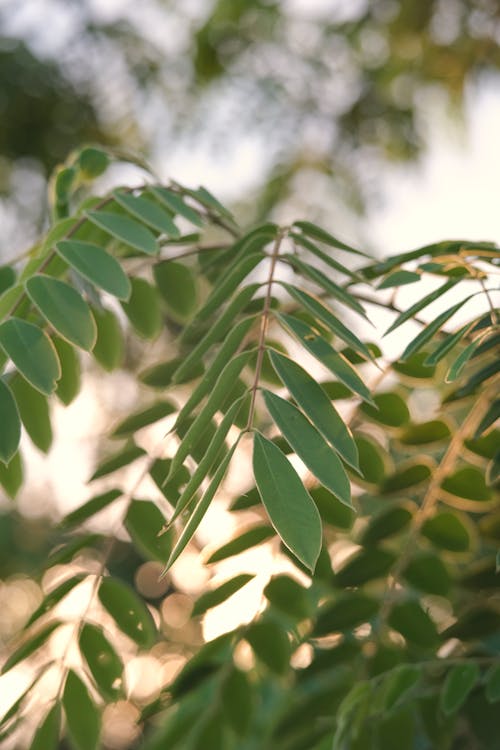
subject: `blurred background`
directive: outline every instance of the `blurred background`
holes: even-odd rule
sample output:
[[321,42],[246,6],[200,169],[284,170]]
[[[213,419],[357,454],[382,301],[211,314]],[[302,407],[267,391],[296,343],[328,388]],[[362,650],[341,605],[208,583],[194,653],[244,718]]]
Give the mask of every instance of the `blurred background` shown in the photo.
[[[19,257],[48,224],[47,185],[51,170],[85,141],[144,156],[163,180],[171,178],[188,185],[204,184],[234,211],[243,227],[270,218],[281,223],[305,216],[371,252],[400,252],[431,241],[456,237],[500,242],[500,212],[498,208],[498,169],[500,161],[500,4],[493,0],[144,0],[0,0],[0,264]],[[52,582],[35,580],[53,542],[52,520],[83,501],[81,488],[90,473],[96,449],[94,435],[106,429],[119,412],[125,414],[138,397],[124,373],[93,379],[69,410],[58,407],[61,434],[78,425],[74,446],[57,439],[48,457],[31,447],[29,479],[15,512],[6,492],[0,501],[0,646],[8,643]],[[192,596],[205,586],[209,575],[193,555],[186,555],[176,577],[167,589],[151,590],[158,570],[134,556],[124,536],[110,562],[156,603],[168,593],[169,607],[158,606],[174,649],[138,658],[129,669],[129,686],[138,701],[149,699],[203,637],[198,625],[188,622]],[[109,716],[108,747],[126,747],[134,738],[132,703]],[[219,513],[204,533],[216,543],[229,535],[232,523]],[[116,182],[138,179],[133,173],[117,170]]]

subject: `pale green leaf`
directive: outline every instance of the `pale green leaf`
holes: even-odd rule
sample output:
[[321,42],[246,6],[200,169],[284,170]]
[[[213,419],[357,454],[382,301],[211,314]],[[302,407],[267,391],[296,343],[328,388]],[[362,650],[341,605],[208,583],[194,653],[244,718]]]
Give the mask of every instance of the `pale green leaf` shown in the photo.
[[165,260],[153,266],[153,274],[158,289],[170,313],[179,321],[184,321],[192,315],[197,307],[197,299],[198,293],[196,280],[191,269],[185,264],[169,260]]
[[112,371],[119,367],[122,362],[124,354],[124,344],[122,330],[117,318],[111,310],[105,309],[99,310],[94,308],[93,312],[97,328],[97,340],[92,352],[98,363],[107,371]]
[[130,282],[121,265],[113,256],[100,247],[92,243],[70,240],[57,242],[56,248],[59,254],[71,267],[97,287],[124,301],[129,298],[131,290]]
[[160,251],[155,237],[151,231],[133,219],[125,216],[103,211],[88,211],[87,215],[91,222],[115,238],[123,242],[133,248],[149,255],[155,255]]
[[131,278],[132,291],[128,301],[120,303],[123,309],[133,327],[139,335],[147,339],[155,339],[161,331],[163,323],[160,302],[160,298],[157,289],[146,280],[139,277]]
[[181,196],[161,186],[152,186],[150,189],[151,193],[173,213],[183,217],[196,226],[203,227],[203,220],[198,212],[185,202]]
[[172,238],[176,239],[180,237],[180,232],[171,217],[158,203],[153,201],[142,195],[138,196],[116,190],[113,195],[117,203],[127,210],[130,214],[139,219],[145,224],[156,231],[167,235]]

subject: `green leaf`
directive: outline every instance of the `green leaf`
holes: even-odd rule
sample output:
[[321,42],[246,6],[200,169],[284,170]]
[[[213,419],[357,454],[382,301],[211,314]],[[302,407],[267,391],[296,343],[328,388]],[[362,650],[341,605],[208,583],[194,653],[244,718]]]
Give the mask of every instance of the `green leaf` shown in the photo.
[[60,364],[53,345],[48,337],[36,325],[14,317],[0,324],[0,345],[22,375],[38,390],[46,395],[50,395],[55,388],[56,382],[61,375]]
[[82,523],[92,517],[111,504],[123,494],[121,490],[117,489],[112,489],[93,497],[71,512],[64,517],[59,524],[60,528],[66,529]]
[[56,246],[58,254],[73,268],[97,287],[120,299],[125,300],[129,298],[131,290],[130,282],[121,265],[116,259],[100,247],[91,243],[71,240],[59,241]]
[[306,323],[288,314],[281,313],[276,316],[291,332],[303,346],[344,384],[368,403],[373,403],[369,390],[351,365],[342,355],[337,352]]
[[410,664],[401,664],[392,671],[387,679],[384,683],[384,710],[390,711],[399,704],[407,700],[408,693],[413,690],[420,680],[422,675],[422,669],[416,665]]
[[61,714],[60,705],[55,703],[46,715],[42,722],[37,729],[30,745],[30,750],[56,750],[60,747],[59,743],[59,739],[61,720]]
[[366,254],[344,243],[323,229],[308,221],[294,221],[294,226],[298,227],[302,232],[313,239],[315,239],[333,247],[358,255],[365,257],[371,257]]
[[439,556],[431,552],[419,552],[410,561],[403,572],[403,576],[409,583],[422,592],[442,596],[446,596],[450,589],[452,581],[449,573],[447,569]]
[[457,638],[464,641],[481,639],[498,631],[500,627],[500,614],[497,609],[491,606],[477,605],[463,612],[454,623],[443,632],[444,638]]
[[89,480],[89,482],[107,475],[123,467],[128,465],[145,454],[144,450],[134,444],[128,446],[99,463],[93,474]]
[[182,322],[189,318],[197,308],[197,301],[198,293],[196,280],[190,268],[182,263],[167,260],[153,265],[153,275],[160,294],[165,302],[168,309],[175,319]]
[[50,552],[46,564],[46,568],[66,563],[71,561],[77,553],[86,548],[93,548],[97,546],[99,542],[104,538],[97,534],[84,534],[86,535],[74,538],[69,542],[57,547]]
[[7,289],[11,288],[15,284],[17,276],[16,271],[11,266],[5,265],[0,267],[0,296]]
[[15,455],[19,446],[21,434],[21,423],[20,416],[14,395],[6,383],[0,377],[0,425],[2,425],[0,432],[0,459],[5,465],[9,464]]
[[184,549],[191,539],[202,520],[217,490],[223,479],[239,441],[236,441],[226,455],[219,465],[205,493],[195,507],[182,533],[177,541],[175,546],[160,577],[163,578]]
[[18,282],[15,286],[8,288],[0,294],[0,320],[10,316],[12,310],[18,310],[18,307],[24,295],[24,288],[22,284]]
[[491,489],[487,486],[485,481],[484,472],[473,466],[463,466],[444,479],[441,485],[442,489],[456,497],[478,502],[486,502],[493,498]]
[[102,175],[106,170],[110,161],[108,154],[101,149],[93,147],[84,147],[80,153],[78,159],[78,164],[85,177],[93,179]]
[[433,321],[424,327],[420,332],[406,347],[400,359],[404,361],[408,359],[413,354],[421,349],[427,342],[431,340],[434,336],[441,328],[473,295],[469,295],[433,319]]
[[346,561],[342,568],[336,573],[336,583],[342,587],[348,587],[359,586],[369,581],[386,576],[390,571],[396,559],[395,554],[385,549],[374,547],[372,548],[362,549],[356,553]]
[[282,284],[290,296],[298,302],[316,318],[329,328],[330,331],[341,339],[364,359],[371,360],[372,354],[366,345],[348,328],[321,302],[307,293],[288,284]]
[[328,490],[322,486],[318,486],[308,490],[317,507],[323,521],[336,527],[342,529],[347,530],[351,528],[354,522],[356,515],[354,510],[342,503]]
[[440,705],[445,715],[450,715],[457,712],[464,702],[478,680],[480,673],[477,663],[467,663],[465,664],[457,664],[450,669],[445,680],[440,697]]
[[388,618],[389,625],[411,643],[426,648],[431,648],[435,646],[438,640],[438,635],[435,624],[429,616],[422,608],[418,602],[413,600],[409,600],[395,605],[394,606]]
[[405,445],[413,446],[426,445],[448,439],[452,433],[449,426],[445,421],[439,420],[431,420],[426,422],[411,424],[407,425],[403,431],[398,436],[398,441]]
[[104,577],[101,582],[99,589],[99,599],[104,607],[115,621],[121,631],[143,648],[151,647],[155,639],[156,629],[151,614],[145,605],[132,588],[121,581],[110,577]]
[[404,312],[400,314],[387,330],[383,336],[387,335],[411,318],[430,304],[441,297],[446,292],[455,286],[457,279],[452,279],[447,281],[437,289],[422,298]]
[[102,211],[88,211],[87,215],[91,222],[115,238],[123,242],[133,248],[149,255],[156,255],[159,250],[157,242],[151,231],[134,220],[126,216],[116,214]]
[[206,592],[199,597],[195,603],[192,612],[193,617],[201,616],[210,609],[217,606],[225,601],[256,576],[249,574],[240,574],[224,582],[214,589]]
[[[52,432],[49,408],[46,397],[37,390],[32,387],[26,380],[16,373],[10,383],[12,391],[17,403],[21,420],[27,432],[34,444],[43,452],[47,453],[51,447],[52,441]],[[0,421],[0,424],[9,426],[7,422]]]
[[80,650],[97,685],[104,698],[115,701],[121,692],[121,680],[123,669],[123,664],[120,658],[105,636],[101,628],[89,623],[84,623],[79,638],[79,644]]
[[[68,405],[75,399],[79,392],[81,383],[80,372],[80,361],[77,353],[73,346],[61,338],[55,337],[52,340],[59,359],[62,373],[57,385],[55,393],[64,405]],[[99,336],[99,325],[98,327],[98,338]]]
[[453,334],[447,334],[430,355],[427,356],[425,362],[430,365],[434,365],[440,361],[465,337],[472,327],[473,323],[468,323]]
[[168,558],[172,545],[172,535],[163,533],[159,535],[165,524],[165,516],[153,502],[144,500],[131,500],[125,519],[125,525],[136,547],[146,558],[156,560],[164,564]]
[[386,464],[382,447],[374,440],[365,435],[359,435],[355,436],[355,441],[359,455],[359,462],[360,470],[363,480],[371,484],[378,484],[384,479],[386,471]]
[[473,355],[484,337],[479,337],[465,347],[450,367],[445,378],[446,382],[452,382],[458,378],[467,363]]
[[93,312],[97,327],[97,339],[92,353],[99,364],[107,371],[112,371],[119,367],[122,362],[124,354],[124,345],[122,331],[121,327],[114,313],[107,309],[98,310],[94,308]]
[[308,250],[326,264],[335,270],[349,277],[354,281],[360,281],[364,280],[360,276],[337,261],[328,254],[322,250],[305,236],[299,233],[291,231],[288,235],[295,242]]
[[254,526],[236,537],[213,552],[207,560],[207,564],[215,563],[241,553],[266,541],[275,535],[274,530],[268,526]]
[[307,590],[294,579],[286,575],[279,575],[272,578],[266,586],[263,593],[273,606],[295,619],[301,620],[311,615],[311,607]]
[[[178,357],[165,361],[152,366],[141,372],[138,376],[139,380],[146,385],[155,388],[164,388],[172,384],[173,376],[184,361],[185,357]],[[204,374],[203,362],[199,362],[192,366],[190,371],[186,372],[185,377],[182,382],[188,382]]]
[[6,466],[1,460],[0,463],[0,484],[4,489],[9,497],[14,499],[16,496],[23,483],[23,467],[20,452],[17,452]]
[[320,482],[347,506],[352,507],[350,492],[350,483],[340,460],[311,422],[292,404],[271,392],[264,389],[263,394],[265,403],[271,416],[278,427],[295,452]]
[[176,411],[177,407],[171,401],[163,400],[155,403],[149,407],[132,414],[120,422],[110,435],[113,438],[120,438],[128,436],[134,433],[144,427],[154,423],[162,419]]
[[500,664],[493,664],[488,671],[486,675],[485,682],[486,685],[485,690],[486,697],[489,703],[494,703],[500,701]]
[[29,296],[45,318],[63,338],[85,350],[90,350],[95,346],[97,332],[95,322],[88,306],[77,291],[66,283],[42,274],[33,277],[26,282],[26,289]]
[[253,706],[253,701],[252,688],[248,678],[244,672],[234,667],[233,667],[224,680],[221,688],[222,708],[226,720],[237,734],[242,737],[245,737],[249,729],[252,718]]
[[361,536],[360,543],[364,545],[375,544],[382,540],[397,534],[408,526],[412,519],[412,513],[406,507],[399,505],[383,510],[371,519]]
[[259,621],[250,625],[245,632],[245,638],[252,648],[258,659],[263,663],[272,671],[279,675],[285,675],[289,669],[290,649],[290,644],[286,631],[272,621]]
[[161,330],[163,325],[159,294],[154,286],[144,279],[139,277],[131,278],[132,291],[129,300],[120,304],[133,327],[140,336],[149,339],[153,339],[157,337]]
[[49,592],[44,598],[38,607],[33,611],[24,627],[26,629],[30,627],[37,620],[48,612],[66,596],[71,591],[86,578],[86,575],[82,573],[73,576],[65,580]]
[[409,422],[410,418],[409,410],[403,397],[394,391],[375,394],[373,398],[374,405],[367,404],[363,404],[359,407],[363,414],[371,420],[390,427],[401,427]]
[[415,379],[419,380],[424,379],[432,379],[435,373],[436,367],[427,364],[427,354],[424,352],[418,352],[413,355],[405,362],[395,362],[391,365],[394,371],[408,379],[413,383]]
[[432,473],[432,467],[427,463],[420,463],[411,461],[403,465],[393,474],[385,478],[381,486],[382,493],[393,493],[405,491],[410,488],[429,480]]
[[158,203],[148,199],[142,195],[138,196],[118,190],[112,192],[116,202],[132,215],[154,230],[176,239],[180,237],[180,232],[170,216]]
[[66,718],[68,733],[76,750],[97,750],[101,725],[100,713],[93,702],[85,685],[73,670],[69,670],[66,680],[63,695],[63,705]]
[[26,641],[9,656],[2,666],[1,674],[5,674],[20,662],[27,658],[37,651],[48,639],[52,634],[62,623],[58,621],[54,621],[44,627]]
[[203,227],[203,221],[198,212],[186,203],[181,196],[167,189],[160,186],[152,186],[150,189],[151,193],[172,212],[181,216],[196,226]]
[[358,469],[358,453],[353,437],[320,385],[302,368],[295,362],[275,351],[270,351],[269,354],[272,364],[281,380],[295,400],[316,427],[345,461],[354,468]]
[[309,570],[313,572],[320,552],[322,537],[320,516],[314,503],[292,466],[279,449],[257,431],[254,436],[253,470],[260,496],[272,523],[284,543]]
[[420,281],[421,277],[420,274],[402,269],[392,272],[381,281],[377,288],[380,289],[385,289],[394,287],[398,287]]
[[446,511],[438,513],[431,518],[426,520],[422,526],[421,533],[433,543],[437,547],[454,552],[464,552],[469,549],[471,542],[469,531],[467,527],[459,516],[455,513]]

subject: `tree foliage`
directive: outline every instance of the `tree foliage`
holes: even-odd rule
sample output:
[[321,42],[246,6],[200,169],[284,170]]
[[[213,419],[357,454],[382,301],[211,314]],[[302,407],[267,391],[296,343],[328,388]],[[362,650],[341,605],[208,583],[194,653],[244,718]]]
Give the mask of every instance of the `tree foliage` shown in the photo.
[[[113,746],[107,732],[113,707],[134,703],[123,665],[136,654],[183,654],[183,668],[134,708],[140,733],[131,731],[129,745],[145,748],[268,748],[288,750],[495,747],[499,673],[498,542],[499,538],[498,309],[494,306],[500,253],[493,243],[451,240],[376,260],[305,219],[284,227],[269,223],[242,232],[231,213],[206,189],[160,184],[148,174],[143,184],[96,195],[92,182],[106,171],[111,157],[90,146],[71,156],[53,177],[52,226],[23,261],[1,268],[0,484],[13,500],[23,484],[28,440],[47,453],[57,426],[53,403],[70,404],[94,373],[126,367],[140,388],[140,404],[109,430],[90,481],[94,493],[52,528],[45,570],[57,572],[22,629],[5,648],[3,673],[25,668],[30,683],[1,720],[2,741],[38,748],[57,747],[61,735],[77,750]],[[209,568],[242,554],[231,576],[209,586],[192,605],[191,624],[253,582],[244,553],[263,545],[274,550],[274,567],[252,619],[203,644],[179,643],[164,619],[165,589],[142,590],[134,576],[144,560],[152,562],[155,580],[171,582],[171,569],[189,548],[198,549],[197,533],[209,508],[222,500],[225,476],[232,471],[247,479],[247,490],[228,499],[228,512],[239,518],[234,536],[203,555]],[[374,341],[370,319],[379,307],[390,317],[387,334],[406,324],[405,348],[396,359],[384,355],[384,341]],[[143,367],[149,341],[162,341],[169,356]],[[92,521],[113,508],[115,519],[106,532],[93,532]],[[168,430],[154,446],[142,437],[161,419]],[[79,612],[69,617],[63,605],[78,592]],[[124,469],[141,465],[133,483]]]

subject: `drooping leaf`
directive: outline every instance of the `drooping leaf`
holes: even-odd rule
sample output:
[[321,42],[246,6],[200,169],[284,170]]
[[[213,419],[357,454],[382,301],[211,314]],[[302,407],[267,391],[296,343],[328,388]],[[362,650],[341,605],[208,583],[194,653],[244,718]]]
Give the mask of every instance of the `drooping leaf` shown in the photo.
[[142,648],[148,648],[154,642],[156,631],[153,619],[149,611],[143,602],[129,586],[117,579],[106,577],[101,580],[98,593],[101,603],[115,621],[120,630],[137,643]]
[[254,436],[254,445],[253,464],[254,474],[259,493],[273,525],[285,544],[310,571],[314,571],[321,547],[321,520],[315,504],[290,463],[278,448],[257,431]]
[[457,712],[463,704],[479,678],[479,667],[475,662],[470,663],[458,664],[452,667],[448,673],[445,680],[440,697],[440,704],[443,711],[447,716]]
[[0,345],[19,371],[37,390],[46,395],[50,395],[55,388],[56,382],[61,375],[60,364],[51,341],[39,327],[26,321],[13,317],[0,325]]
[[438,638],[436,627],[433,621],[416,600],[412,600],[395,604],[388,618],[389,625],[400,633],[406,639],[410,642],[425,648],[430,648],[436,645]]
[[339,262],[328,253],[322,250],[302,233],[291,231],[288,235],[295,243],[300,245],[306,249],[326,264],[335,270],[349,277],[354,281],[362,281],[362,277]]
[[245,638],[249,643],[258,659],[262,662],[272,671],[279,675],[283,675],[288,671],[290,654],[290,645],[286,631],[274,622],[269,621],[259,621],[250,625],[245,632]]
[[215,563],[241,553],[266,541],[275,535],[274,530],[268,526],[263,526],[259,525],[248,529],[213,552],[207,560],[207,564]]
[[196,280],[190,268],[183,263],[167,260],[153,265],[153,274],[158,289],[170,313],[179,321],[185,321],[196,311],[198,293]]
[[192,612],[194,617],[203,615],[207,611],[212,608],[217,606],[225,601],[255,577],[250,574],[240,574],[221,584],[214,589],[206,592],[199,597],[195,603]]
[[21,487],[23,482],[23,466],[19,450],[6,465],[0,460],[0,484],[4,489],[8,496],[14,499]]
[[102,211],[88,211],[87,215],[90,221],[110,235],[133,248],[148,255],[157,255],[159,248],[156,239],[151,231],[136,221],[124,215]]
[[31,742],[29,750],[56,750],[59,746],[59,739],[61,720],[61,714],[60,705],[55,703],[46,715],[36,731]]
[[[11,389],[17,403],[21,420],[27,432],[34,444],[43,452],[47,453],[51,447],[52,441],[52,431],[49,408],[47,398],[37,390],[30,385],[26,380],[16,373],[10,382]],[[0,424],[6,425],[8,431],[9,427],[9,423],[1,421]]]
[[164,564],[168,558],[172,547],[172,534],[159,534],[165,523],[165,517],[158,507],[152,501],[142,500],[131,500],[125,519],[125,525],[140,553],[148,558],[159,561]]
[[[54,337],[53,342],[61,367],[61,376],[58,381],[55,393],[64,405],[68,405],[75,399],[79,392],[81,380],[80,375],[80,361],[77,353],[74,347],[66,341],[58,337]],[[99,336],[99,325],[98,327],[98,338]]]
[[121,680],[123,669],[123,663],[115,650],[105,636],[101,627],[85,622],[80,632],[79,643],[80,650],[95,681],[102,695],[109,700],[115,700],[121,694]]
[[19,446],[21,434],[21,422],[17,404],[11,389],[0,377],[0,459],[5,465],[9,464],[15,455]]
[[291,403],[267,390],[263,390],[264,400],[271,416],[283,435],[299,457],[322,484],[326,487],[342,502],[351,508],[350,483],[340,460],[311,422]]
[[118,190],[113,193],[116,202],[132,215],[140,220],[149,227],[170,237],[175,239],[180,237],[180,232],[171,217],[158,203],[153,201],[142,195],[135,195]]
[[297,318],[281,312],[277,317],[308,351],[327,368],[343,383],[366,402],[373,403],[370,392],[355,370],[345,358],[337,352],[307,324]]
[[86,686],[72,669],[67,673],[63,696],[63,703],[68,732],[75,750],[97,750],[101,726],[101,718],[98,710],[91,698]]
[[133,327],[139,335],[147,339],[154,339],[160,333],[162,326],[162,318],[159,294],[155,287],[143,278],[137,277],[131,278],[132,292],[127,302],[121,302],[122,307],[129,320]]
[[363,480],[371,484],[379,484],[384,478],[386,474],[386,455],[381,446],[374,440],[365,435],[358,434],[354,437],[359,454],[359,463],[361,475]]
[[130,435],[142,428],[160,420],[176,411],[177,407],[171,401],[163,400],[155,403],[149,407],[141,410],[127,417],[118,424],[110,435],[113,438],[122,438]]
[[320,385],[301,367],[291,359],[271,349],[269,353],[271,362],[281,380],[295,400],[319,431],[346,462],[354,468],[358,468],[358,453],[353,437]]
[[70,240],[64,240],[56,244],[57,252],[71,267],[97,287],[122,300],[127,300],[130,295],[131,289],[130,282],[121,265],[115,258],[100,247],[92,243]]
[[470,535],[467,527],[458,514],[446,511],[438,513],[425,521],[420,532],[435,545],[440,548],[455,552],[463,552],[469,549],[471,542]]
[[107,371],[112,371],[121,365],[124,354],[124,345],[121,327],[114,313],[110,310],[106,309],[98,310],[94,308],[93,312],[97,327],[97,339],[92,353],[99,364]]
[[100,462],[96,469],[89,480],[89,482],[107,475],[123,467],[128,465],[145,454],[144,450],[134,444],[131,444],[109,457]]

